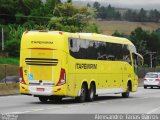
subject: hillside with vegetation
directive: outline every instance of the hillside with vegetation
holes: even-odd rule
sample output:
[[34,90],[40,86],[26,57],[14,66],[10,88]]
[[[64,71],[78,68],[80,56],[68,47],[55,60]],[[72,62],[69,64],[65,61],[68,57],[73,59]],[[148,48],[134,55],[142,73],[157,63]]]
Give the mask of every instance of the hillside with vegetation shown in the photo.
[[137,9],[121,8],[116,8],[114,7],[110,4],[106,5],[105,3],[105,5],[100,2],[97,1],[92,4],[88,3],[87,6],[87,7],[91,7],[95,9],[97,14],[96,13],[96,18],[103,20],[120,20],[124,21],[139,22],[159,22],[160,20],[160,11],[159,11],[156,9],[146,10],[143,8]]
[[160,29],[160,22],[135,22],[125,21],[111,20],[113,21],[105,20],[95,20],[97,19],[93,20],[99,28],[103,34],[110,35],[112,35],[115,31],[119,31],[120,32],[128,35],[138,27],[140,27],[147,31],[151,31],[149,32],[157,30],[159,27]]

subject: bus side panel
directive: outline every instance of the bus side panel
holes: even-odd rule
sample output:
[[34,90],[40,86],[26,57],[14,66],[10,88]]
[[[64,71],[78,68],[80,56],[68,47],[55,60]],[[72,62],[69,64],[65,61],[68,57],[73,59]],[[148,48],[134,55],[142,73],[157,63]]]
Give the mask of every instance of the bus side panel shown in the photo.
[[[122,68],[123,70],[123,79],[124,93],[127,89],[127,85],[129,80],[130,80],[132,84],[132,88],[133,88],[134,83],[135,85],[134,76],[135,76],[134,73],[133,68],[129,63],[125,62],[124,63]],[[132,89],[132,90],[133,90],[134,89]]]
[[[123,90],[122,77],[122,62],[112,61],[100,61],[86,60],[82,60],[74,59],[73,57],[69,57],[69,72],[68,87],[69,92],[68,94],[72,96],[76,96],[78,95],[81,88],[83,82],[87,82],[89,90],[91,81],[94,81],[96,85],[97,93],[106,93],[110,92],[112,93],[123,92],[121,91],[114,91],[117,90]],[[82,67],[77,68],[76,64],[78,63],[79,65],[80,63],[84,64],[95,64],[97,65],[97,69],[90,69],[80,68]]]
[[72,73],[70,73],[68,74],[67,83],[67,95],[70,96],[77,96],[73,93],[75,92],[76,84],[75,86],[76,75]]

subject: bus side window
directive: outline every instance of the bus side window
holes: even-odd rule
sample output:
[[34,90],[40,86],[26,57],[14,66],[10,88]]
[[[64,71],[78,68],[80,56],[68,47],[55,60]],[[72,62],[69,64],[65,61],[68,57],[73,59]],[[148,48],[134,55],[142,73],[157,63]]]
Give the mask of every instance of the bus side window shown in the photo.
[[143,59],[139,56],[137,56],[137,64],[140,68],[143,64]]
[[70,39],[70,48],[73,48],[73,41],[74,40]]
[[129,64],[133,64],[131,62],[131,60],[130,52],[127,45],[123,45],[122,47],[123,55],[123,60],[129,63]]
[[136,68],[137,66],[137,55],[133,53],[132,52],[133,59],[133,63]]
[[72,56],[76,58],[77,56],[77,40],[73,38],[70,38],[68,43],[69,49],[69,51],[71,55]]
[[132,53],[133,58],[134,62],[134,66],[136,66],[141,67],[143,64],[143,59],[138,55],[134,53]]

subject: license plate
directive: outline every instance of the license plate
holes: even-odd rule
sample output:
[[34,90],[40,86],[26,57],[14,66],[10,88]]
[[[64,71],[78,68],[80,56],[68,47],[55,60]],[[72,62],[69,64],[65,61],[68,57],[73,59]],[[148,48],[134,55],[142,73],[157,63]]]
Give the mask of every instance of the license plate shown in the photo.
[[153,81],[153,79],[149,79],[149,81]]
[[43,88],[37,88],[37,91],[42,92],[46,89]]

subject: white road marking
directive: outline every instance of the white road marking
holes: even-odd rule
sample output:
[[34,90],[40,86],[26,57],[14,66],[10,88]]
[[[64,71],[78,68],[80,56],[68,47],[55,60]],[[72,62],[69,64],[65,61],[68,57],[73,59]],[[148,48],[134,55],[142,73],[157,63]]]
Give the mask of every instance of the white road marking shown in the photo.
[[18,112],[10,112],[5,114],[20,114],[29,113],[31,111],[26,111],[20,112],[16,111]]
[[[15,112],[6,113],[9,114],[22,114],[34,112],[43,111],[47,110],[60,109],[65,107],[63,106],[61,107],[53,107],[42,109],[40,108],[28,110],[20,112],[19,111]],[[65,106],[66,108],[73,107],[73,104],[72,106]],[[77,106],[81,106],[79,105],[75,105],[74,107]]]
[[156,111],[160,110],[160,106],[156,108],[151,110],[145,114],[152,114],[156,113]]
[[83,104],[78,104],[80,105],[71,105],[64,107],[67,108],[78,107],[82,105]]
[[34,110],[30,110],[33,111],[41,111],[46,109],[32,109]]

